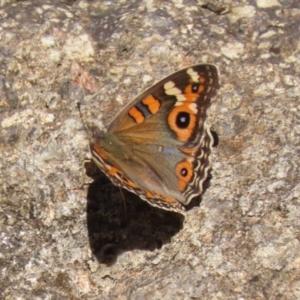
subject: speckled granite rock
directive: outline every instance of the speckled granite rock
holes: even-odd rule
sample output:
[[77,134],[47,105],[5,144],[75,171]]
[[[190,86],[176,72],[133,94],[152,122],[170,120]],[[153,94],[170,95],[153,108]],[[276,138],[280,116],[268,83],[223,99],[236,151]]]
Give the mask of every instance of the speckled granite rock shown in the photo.
[[[217,1],[210,2],[186,0],[160,1],[33,1],[0,1],[0,182],[0,229],[0,265],[1,299],[300,299],[300,256],[299,252],[300,222],[300,141],[300,63],[299,39],[300,10],[298,0]],[[208,121],[220,139],[214,151],[212,177],[200,204],[189,210],[185,217],[151,207],[125,191],[126,209],[120,193],[92,164],[83,165],[87,152],[88,138],[77,108],[79,101],[84,122],[94,121],[100,126],[106,126],[119,109],[145,88],[172,72],[188,64],[215,63],[220,71],[221,86],[208,113]],[[83,73],[86,77],[84,91],[75,80]]]

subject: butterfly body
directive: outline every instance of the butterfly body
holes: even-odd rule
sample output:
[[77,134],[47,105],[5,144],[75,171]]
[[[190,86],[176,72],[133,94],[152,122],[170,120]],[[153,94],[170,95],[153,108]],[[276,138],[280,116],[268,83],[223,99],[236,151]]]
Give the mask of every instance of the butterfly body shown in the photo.
[[202,185],[206,178],[211,165],[209,157],[213,142],[213,138],[205,122],[206,111],[210,104],[210,100],[218,86],[217,69],[212,65],[197,65],[179,71],[165,78],[141,94],[120,111],[108,128],[106,132],[102,132],[96,127],[92,127],[93,137],[90,143],[90,149],[94,160],[99,167],[111,180],[115,185],[125,188],[141,197],[152,205],[168,210],[179,212],[184,211],[184,205],[189,204],[194,197],[202,193]]

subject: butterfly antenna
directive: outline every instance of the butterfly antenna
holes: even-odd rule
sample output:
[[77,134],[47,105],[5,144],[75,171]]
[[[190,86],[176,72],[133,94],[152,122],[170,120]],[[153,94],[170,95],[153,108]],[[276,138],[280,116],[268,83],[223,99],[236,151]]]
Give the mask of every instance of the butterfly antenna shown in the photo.
[[[90,132],[86,123],[84,120],[83,114],[82,112],[80,99],[79,99],[76,104],[77,104],[77,107],[81,121],[83,125],[85,131],[88,137],[90,134]],[[84,87],[83,89],[82,84],[80,84],[80,86],[82,90],[83,94],[83,99],[85,95]]]
[[122,188],[119,187],[121,196],[123,201],[124,208],[126,219],[128,216],[127,215],[127,211],[126,202],[122,189]]
[[87,134],[87,136],[89,132],[86,124],[84,121],[82,112],[81,107],[80,101],[78,101],[77,104],[77,108],[79,112],[79,115],[85,130]]

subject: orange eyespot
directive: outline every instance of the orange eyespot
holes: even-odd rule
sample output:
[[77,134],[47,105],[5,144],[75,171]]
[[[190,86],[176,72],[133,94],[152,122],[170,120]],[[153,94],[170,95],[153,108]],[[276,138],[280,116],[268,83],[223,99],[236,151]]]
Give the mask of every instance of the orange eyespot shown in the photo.
[[178,187],[181,192],[184,191],[187,185],[190,181],[193,175],[193,168],[192,164],[188,161],[182,161],[176,165],[176,170],[175,168],[176,175],[178,179]]
[[200,95],[203,91],[204,93],[205,88],[203,84],[195,83],[193,83],[189,85],[185,88],[184,93],[187,96],[185,97],[189,97],[189,94],[196,94]]
[[189,105],[191,105],[189,103],[185,103],[179,106],[175,106],[169,114],[168,119],[168,124],[171,130],[172,130],[176,133],[177,137],[179,140],[184,142],[188,140],[192,135],[194,129],[196,125],[196,122],[197,118],[194,110],[190,109]]

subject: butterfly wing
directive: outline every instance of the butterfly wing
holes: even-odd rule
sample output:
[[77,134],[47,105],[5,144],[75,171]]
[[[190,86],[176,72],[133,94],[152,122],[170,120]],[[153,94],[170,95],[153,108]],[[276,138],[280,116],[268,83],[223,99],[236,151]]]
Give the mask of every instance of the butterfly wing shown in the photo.
[[151,204],[169,210],[180,211],[196,196],[202,193],[203,183],[211,166],[209,157],[214,139],[205,123],[206,111],[210,104],[210,100],[218,86],[218,77],[216,67],[212,65],[197,65],[179,71],[170,75],[145,91],[121,110],[104,134],[94,134],[94,138],[91,143],[91,150],[96,162],[115,184],[129,189]]

